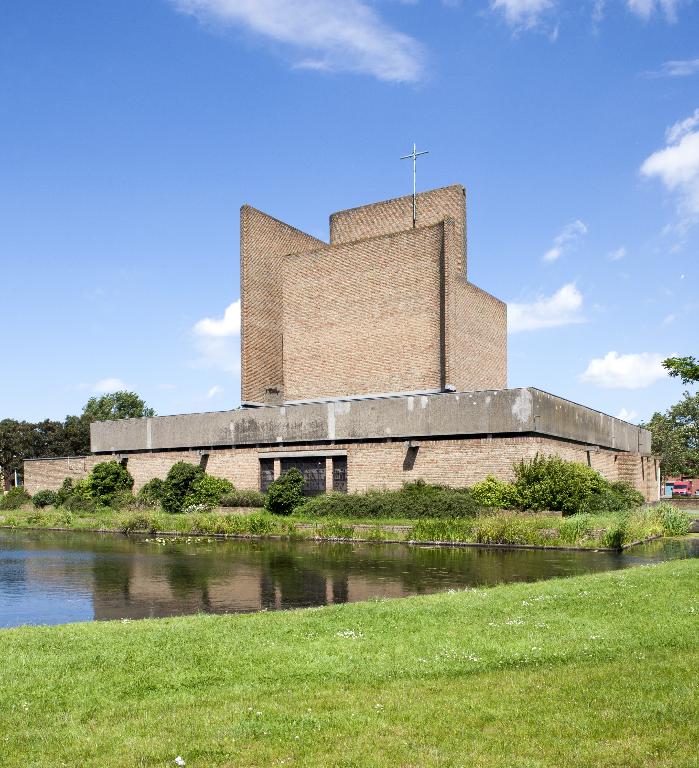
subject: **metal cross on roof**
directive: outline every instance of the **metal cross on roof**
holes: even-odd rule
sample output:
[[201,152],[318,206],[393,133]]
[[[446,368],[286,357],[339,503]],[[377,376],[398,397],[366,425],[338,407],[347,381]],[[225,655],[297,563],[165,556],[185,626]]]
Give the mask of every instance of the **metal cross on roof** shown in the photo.
[[417,213],[416,209],[416,161],[418,157],[429,153],[429,151],[422,151],[418,152],[416,149],[416,145],[414,142],[412,153],[402,157],[399,159],[412,159],[413,163],[413,228],[416,224]]

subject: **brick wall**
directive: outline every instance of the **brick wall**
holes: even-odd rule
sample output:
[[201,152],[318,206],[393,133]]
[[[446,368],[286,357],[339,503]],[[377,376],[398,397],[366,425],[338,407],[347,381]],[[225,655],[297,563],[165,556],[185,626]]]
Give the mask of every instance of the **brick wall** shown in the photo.
[[[625,480],[642,492],[649,501],[658,500],[657,459],[639,454],[619,453],[609,450],[588,450],[585,446],[543,437],[523,436],[421,441],[418,450],[409,449],[405,441],[279,448],[274,450],[292,452],[307,451],[309,455],[322,455],[324,450],[347,450],[348,491],[353,492],[374,489],[399,489],[403,483],[419,479],[455,487],[464,487],[479,481],[491,474],[503,480],[512,480],[514,462],[540,454],[559,456],[564,459],[590,465],[610,481]],[[271,450],[254,448],[216,449],[209,453],[206,469],[210,474],[229,479],[240,489],[260,489],[259,457]],[[31,494],[42,488],[58,489],[66,475],[77,479],[86,475],[96,462],[111,460],[111,456],[104,455],[75,459],[29,461],[25,463],[25,485]],[[154,476],[164,478],[172,464],[181,460],[199,465],[202,457],[197,451],[170,451],[172,452],[130,454],[127,465],[135,480],[135,491]]]
[[445,361],[446,365],[445,382],[460,391],[507,388],[507,311],[506,304],[466,280],[460,269],[460,234],[457,222],[448,219],[444,224],[445,240]]
[[412,228],[412,196],[408,196],[335,213],[330,218],[330,246],[245,205],[241,211],[242,400],[277,404],[289,400],[440,388],[447,383],[462,391],[506,387],[506,305],[466,281],[466,213],[464,188],[458,185],[421,193],[418,197],[418,228]]
[[[316,249],[323,242],[246,205],[241,208],[240,245],[241,266],[240,270],[241,288],[241,386],[243,401],[279,403],[283,401],[284,379],[282,356],[282,260],[284,255],[305,250]],[[279,390],[279,395],[267,393],[268,388]]]
[[[340,211],[330,215],[330,244],[347,243],[367,238],[404,231],[412,228],[412,195],[411,195]],[[455,224],[456,241],[458,244],[458,270],[466,277],[466,195],[464,187],[459,184],[419,193],[417,197],[417,228],[439,223],[448,218],[454,219]]]
[[284,361],[286,400],[316,397],[436,389],[440,387],[440,258],[442,243],[442,224],[348,244],[332,245],[312,252],[286,257],[284,265]]

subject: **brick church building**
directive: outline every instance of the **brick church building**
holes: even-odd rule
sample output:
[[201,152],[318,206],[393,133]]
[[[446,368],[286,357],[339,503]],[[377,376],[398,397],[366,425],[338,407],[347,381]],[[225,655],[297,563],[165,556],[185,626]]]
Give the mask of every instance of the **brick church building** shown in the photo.
[[230,479],[238,488],[265,489],[278,474],[295,465],[305,474],[307,493],[393,488],[415,479],[455,486],[469,485],[491,474],[510,480],[515,461],[542,453],[588,464],[611,480],[627,480],[650,500],[658,499],[659,463],[650,453],[650,434],[642,428],[533,388],[507,389],[507,305],[468,281],[465,189],[457,184],[417,195],[417,220],[413,221],[413,197],[408,196],[333,213],[328,244],[246,205],[241,208],[242,408],[229,411],[93,423],[90,456],[25,462],[25,485],[30,492],[59,486],[65,476],[84,477],[97,462],[119,458],[136,478],[135,490],[153,477],[164,477],[171,465],[182,460],[201,464],[211,474]]

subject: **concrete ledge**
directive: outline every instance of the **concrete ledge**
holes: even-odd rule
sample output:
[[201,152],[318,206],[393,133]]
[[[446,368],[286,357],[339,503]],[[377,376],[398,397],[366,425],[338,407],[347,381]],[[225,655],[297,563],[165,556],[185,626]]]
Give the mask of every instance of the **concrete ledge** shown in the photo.
[[91,446],[93,453],[109,453],[215,447],[258,446],[343,442],[359,440],[407,440],[415,438],[532,434],[563,439],[586,445],[650,455],[650,433],[634,425],[533,388],[510,389],[409,396],[370,400],[364,399],[265,407],[218,412],[99,422],[91,424]]

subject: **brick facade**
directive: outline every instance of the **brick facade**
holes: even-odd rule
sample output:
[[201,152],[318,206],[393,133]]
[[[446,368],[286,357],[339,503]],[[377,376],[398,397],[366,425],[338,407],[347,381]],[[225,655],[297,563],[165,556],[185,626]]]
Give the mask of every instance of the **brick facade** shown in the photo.
[[[154,476],[164,478],[171,466],[178,461],[205,465],[207,473],[229,479],[239,489],[260,489],[260,458],[274,456],[276,475],[280,470],[279,454],[303,454],[321,456],[347,452],[347,491],[358,492],[374,489],[398,489],[406,482],[422,479],[428,482],[457,487],[469,486],[491,474],[503,480],[512,480],[514,463],[524,458],[532,458],[538,453],[590,465],[610,481],[625,480],[642,492],[648,501],[658,500],[658,461],[653,457],[604,449],[596,449],[562,440],[526,435],[525,436],[419,441],[419,447],[410,448],[407,442],[362,442],[326,445],[213,449],[205,453],[187,450],[122,454],[135,481],[135,492]],[[41,489],[58,489],[66,475],[76,479],[86,476],[95,463],[115,459],[108,454],[77,459],[51,459],[28,461],[25,465],[25,487],[32,494]]]
[[459,185],[418,194],[418,227],[412,227],[412,196],[403,197],[336,213],[331,216],[329,246],[245,205],[241,212],[242,379],[243,401],[274,404],[311,398],[444,389],[447,384],[460,391],[506,388],[506,305],[466,281],[466,214],[464,189]]

